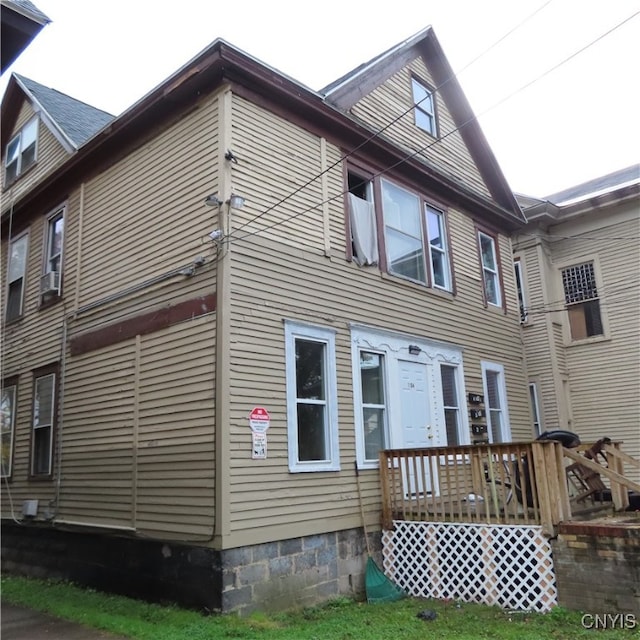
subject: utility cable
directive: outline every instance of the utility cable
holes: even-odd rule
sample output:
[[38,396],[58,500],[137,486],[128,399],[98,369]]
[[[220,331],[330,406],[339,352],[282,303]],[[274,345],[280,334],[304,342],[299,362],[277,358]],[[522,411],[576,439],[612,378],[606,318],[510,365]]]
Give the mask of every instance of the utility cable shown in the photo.
[[[441,137],[409,154],[373,176],[374,178],[384,174],[413,158],[421,154],[463,128],[471,122],[486,114],[548,75],[609,35],[639,14],[640,11],[633,14],[568,56],[539,75],[504,97],[479,114],[473,116]],[[286,218],[265,226],[255,231],[248,232],[239,237],[235,237],[234,240],[242,240],[290,221],[346,194],[349,190],[345,190],[316,204]],[[236,232],[257,220],[280,204],[282,200],[245,223],[232,232],[224,241],[230,242]],[[342,159],[325,169],[324,173],[335,167]],[[285,199],[289,198],[294,194],[290,194]]]
[[554,0],[547,1],[487,48],[460,69],[417,102],[402,112],[383,127],[372,134],[354,148],[334,162],[328,167],[308,180],[303,184],[269,207],[230,232],[229,238],[239,231],[256,221],[301,191],[350,157],[414,110],[421,102],[434,95],[446,85],[458,77],[464,71],[492,50],[500,43],[517,30]]

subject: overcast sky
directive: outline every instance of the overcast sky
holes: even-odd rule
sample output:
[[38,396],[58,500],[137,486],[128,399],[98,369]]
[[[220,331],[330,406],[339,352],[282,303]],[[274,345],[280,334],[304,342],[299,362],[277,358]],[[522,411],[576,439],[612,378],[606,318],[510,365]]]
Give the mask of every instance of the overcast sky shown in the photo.
[[[182,0],[176,3],[151,0],[32,0],[52,20],[0,80],[3,95],[11,70],[118,116],[219,36],[316,91],[350,70],[431,24],[452,66],[513,191],[540,197],[640,162],[640,133],[638,65],[640,58],[640,0],[393,0],[385,4],[361,0],[326,0],[317,3],[274,0]],[[632,15],[631,19],[582,52],[578,52]],[[571,60],[544,74],[571,56]],[[501,39],[524,21],[511,35]]]

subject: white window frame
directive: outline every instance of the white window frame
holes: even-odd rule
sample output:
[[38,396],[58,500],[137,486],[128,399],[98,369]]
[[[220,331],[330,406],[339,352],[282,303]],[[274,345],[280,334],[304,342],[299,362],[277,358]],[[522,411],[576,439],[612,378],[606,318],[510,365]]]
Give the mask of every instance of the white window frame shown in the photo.
[[524,271],[521,258],[516,258],[514,261],[514,273],[515,277],[517,294],[519,306],[520,322],[524,323],[528,322],[528,306],[524,278]]
[[[500,442],[511,442],[511,431],[507,398],[504,366],[498,363],[486,361],[481,361],[481,368],[486,411],[487,430],[490,443],[494,443],[494,429],[492,423],[492,411],[499,410],[501,415],[501,438]],[[488,391],[487,372],[496,373],[498,382],[497,386],[498,396],[500,407],[497,409],[490,406],[490,397]]]
[[529,391],[532,413],[534,434],[538,437],[543,431],[542,422],[538,397],[537,384],[536,382],[529,382]]
[[372,460],[366,457],[366,441],[364,431],[364,408],[369,407],[378,407],[378,405],[365,404],[363,400],[360,358],[362,352],[371,353],[381,356],[383,360],[383,382],[384,404],[384,425],[383,429],[384,439],[384,448],[388,447],[390,442],[389,423],[388,361],[386,352],[378,349],[367,347],[353,348],[352,355],[353,378],[354,408],[355,408],[354,421],[356,432],[356,456],[358,468],[379,468],[379,459]]
[[[32,429],[33,427],[31,454],[31,475],[43,477],[51,475],[53,470],[53,452],[54,430],[56,419],[55,411],[56,407],[56,390],[57,377],[56,373],[52,372],[37,376],[34,381],[33,416]],[[46,471],[36,471],[35,467],[36,453],[36,431],[40,429],[49,429],[49,440],[48,463]],[[40,413],[38,390],[38,383],[47,378],[52,378],[51,387],[51,406],[49,407],[50,417],[50,421],[45,423],[40,423]]]
[[[482,269],[482,282],[485,300],[490,305],[498,307],[502,307],[502,294],[500,277],[498,256],[496,244],[497,242],[496,238],[480,230],[478,232],[478,247]],[[487,239],[491,242],[492,256],[495,267],[485,264],[484,255],[482,249],[482,237]],[[489,299],[486,283],[486,275],[495,280],[495,290],[497,299],[494,301]]]
[[[565,305],[567,324],[567,334],[569,343],[578,343],[588,341],[598,341],[608,338],[608,326],[604,306],[602,303],[601,293],[603,288],[600,276],[599,262],[595,256],[591,258],[573,260],[565,264],[558,265],[560,285]],[[565,288],[564,277],[564,272],[568,270],[587,266],[591,264],[596,293],[595,297],[567,302],[568,293]],[[599,321],[601,332],[583,336],[578,335],[574,335],[571,315],[574,310],[578,310],[585,323],[586,329],[586,315],[584,310],[586,305],[597,301]]]
[[[461,394],[461,390],[464,390],[462,370],[461,365],[456,364],[449,362],[440,362],[439,375],[440,390],[442,401],[443,426],[445,434],[447,433],[446,424],[446,409],[456,409],[456,425],[457,443],[449,443],[447,437],[447,446],[456,446],[470,444],[470,437],[468,424],[464,419],[465,416],[464,411],[465,407],[464,398]],[[454,370],[454,377],[455,391],[457,402],[457,406],[450,406],[445,404],[444,391],[442,383],[442,370],[444,366]]]
[[[11,184],[20,177],[21,174],[37,162],[38,142],[38,124],[39,120],[37,116],[27,122],[15,136],[7,143],[5,158],[5,186]],[[24,167],[23,158],[26,150],[30,148],[34,144],[33,160]],[[25,134],[29,131],[31,126],[35,128],[33,140],[25,148],[24,143]],[[9,162],[9,153],[13,146],[16,150],[15,159]],[[15,164],[15,172],[10,174],[10,168]]]
[[[292,321],[285,321],[285,344],[288,450],[289,471],[293,473],[305,472],[340,471],[338,430],[338,405],[335,342],[335,330]],[[300,461],[298,449],[297,391],[296,376],[296,340],[317,342],[324,345],[325,359],[325,443],[327,458],[321,461]]]
[[[452,291],[452,284],[450,260],[448,240],[446,224],[445,213],[441,210],[428,203],[425,203],[425,224],[428,243],[428,247],[431,270],[431,283],[433,287],[447,291]],[[435,282],[435,275],[434,252],[442,256],[445,271],[444,275],[445,281],[444,285],[440,285]],[[429,214],[436,216],[438,224],[441,243],[441,247],[436,246],[432,243],[432,239],[429,234]]]
[[[10,477],[12,474],[13,450],[13,442],[15,431],[16,408],[17,392],[17,385],[14,383],[2,387],[2,397],[0,401],[2,404],[0,417],[1,427],[1,444],[3,451],[3,460],[5,447],[7,448],[7,465],[0,464],[0,477]],[[10,397],[8,412],[5,412],[4,401],[6,393]]]
[[412,96],[414,107],[414,120],[417,127],[435,137],[437,137],[437,124],[435,98],[435,92],[422,82],[413,77],[411,78]]
[[[24,302],[26,286],[26,277],[29,254],[29,236],[27,231],[13,238],[9,243],[7,262],[7,273],[5,317],[6,321],[10,322],[19,318],[23,315],[24,309]],[[11,278],[11,273],[13,246],[19,242],[24,242],[25,246],[24,250],[23,265],[21,274],[17,277]],[[10,285],[21,278],[19,309],[17,314],[9,318],[7,315],[9,310],[9,305]]]

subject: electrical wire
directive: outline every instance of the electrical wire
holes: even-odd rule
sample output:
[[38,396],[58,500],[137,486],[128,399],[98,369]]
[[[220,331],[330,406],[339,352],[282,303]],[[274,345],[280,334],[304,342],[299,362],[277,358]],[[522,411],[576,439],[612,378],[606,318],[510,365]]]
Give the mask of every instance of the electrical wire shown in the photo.
[[[470,123],[489,112],[542,79],[624,25],[624,24],[638,15],[640,10],[617,24],[599,36],[514,91],[508,94],[479,114],[472,117],[439,138],[407,155],[391,165],[375,174],[374,178],[385,174],[398,166],[419,155],[462,129]],[[226,242],[243,240],[249,237],[263,232],[290,221],[318,208],[323,205],[345,195],[348,189],[341,192],[295,214],[254,231],[248,232],[238,237],[234,237],[234,234],[265,215],[305,186],[306,184],[282,200],[232,231],[224,240]],[[336,166],[342,158],[323,172],[322,175]]]
[[546,2],[484,50],[459,70],[431,91],[423,98],[396,116],[383,127],[375,132],[354,148],[342,156],[328,167],[308,180],[303,184],[269,207],[249,220],[230,232],[229,237],[256,221],[295,195],[343,162],[391,127],[408,114],[414,111],[415,107],[428,98],[434,95],[446,85],[456,79],[459,75],[492,50],[552,2],[552,0]]

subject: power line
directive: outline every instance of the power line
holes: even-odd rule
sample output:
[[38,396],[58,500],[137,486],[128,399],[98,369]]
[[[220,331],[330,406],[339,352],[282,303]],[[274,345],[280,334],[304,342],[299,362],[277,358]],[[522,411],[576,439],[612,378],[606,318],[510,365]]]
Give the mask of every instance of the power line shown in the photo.
[[[383,175],[403,163],[421,154],[460,130],[473,121],[486,114],[548,75],[613,32],[638,15],[640,10],[625,19],[570,55],[548,69],[538,76],[509,94],[479,114],[473,116],[443,136],[409,154],[373,176],[374,178]],[[346,194],[349,190],[345,190],[316,204],[286,218],[265,226],[255,231],[248,232],[241,236],[234,239],[241,240],[263,232],[299,217],[313,210]],[[304,185],[282,200],[245,223],[229,234],[225,241],[230,242],[235,232],[239,231],[260,218],[310,183]],[[322,175],[332,169],[349,155],[342,158],[323,171],[320,175]],[[376,134],[363,143],[364,144],[374,138]],[[320,176],[315,176],[311,182]]]
[[229,235],[229,239],[236,233],[259,219],[277,207],[285,202],[350,157],[370,142],[378,137],[385,131],[415,109],[421,102],[434,95],[447,84],[455,79],[464,71],[488,53],[553,1],[547,1],[478,55],[420,100],[402,112],[383,127],[375,132],[354,148],[342,156],[328,167],[308,180],[303,184],[269,207],[235,229]]

